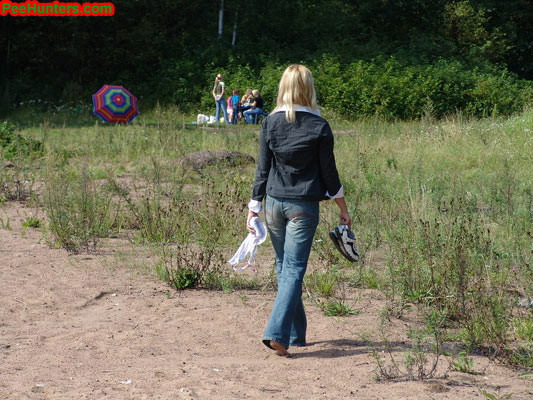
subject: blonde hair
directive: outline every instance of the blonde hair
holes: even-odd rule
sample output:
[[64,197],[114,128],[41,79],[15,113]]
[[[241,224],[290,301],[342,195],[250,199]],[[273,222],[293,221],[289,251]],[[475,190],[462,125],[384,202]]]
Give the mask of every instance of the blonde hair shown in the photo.
[[310,70],[303,65],[293,64],[288,67],[284,72],[280,80],[276,108],[272,111],[275,112],[283,107],[286,107],[286,118],[288,122],[295,122],[295,104],[311,108],[313,110],[317,110],[316,95],[312,74]]
[[257,89],[253,89],[255,90],[252,90],[252,95],[256,97],[260,95],[259,91]]

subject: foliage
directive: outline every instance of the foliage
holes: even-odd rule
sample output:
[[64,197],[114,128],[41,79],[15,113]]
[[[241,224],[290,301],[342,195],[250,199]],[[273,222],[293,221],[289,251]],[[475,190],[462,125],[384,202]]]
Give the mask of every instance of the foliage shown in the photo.
[[7,215],[5,221],[3,217],[0,218],[0,229],[10,230],[12,229],[10,223],[10,219]]
[[0,157],[0,205],[5,201],[24,201],[33,198],[34,192],[33,187],[35,180],[35,171],[31,163],[20,163],[20,160],[14,163],[4,163]]
[[44,208],[49,220],[48,228],[59,245],[69,251],[75,252],[95,250],[100,238],[108,237],[114,224],[113,213],[115,211],[111,196],[102,190],[90,176],[85,169],[78,175],[69,175],[64,172],[47,176],[46,187],[44,195]]
[[[460,110],[469,116],[508,115],[520,111],[533,101],[533,86],[531,82],[520,80],[506,70],[481,63],[473,68],[462,61],[450,59],[439,59],[427,64],[411,64],[394,57],[377,57],[366,61],[362,60],[346,63],[340,61],[338,57],[324,56],[307,63],[313,72],[320,106],[352,119],[377,115],[389,119],[417,119],[424,116],[429,106],[433,117],[439,118]],[[242,94],[248,88],[259,89],[268,110],[275,108],[278,83],[286,64],[275,64],[270,62],[260,68],[252,68],[250,64],[240,65],[231,58],[224,68],[211,66],[201,67],[203,79],[187,81],[188,86],[178,89],[187,91],[186,101],[176,100],[183,109],[194,110],[197,104],[193,99],[198,99],[201,94],[199,110],[205,113],[212,113],[213,103],[211,92],[213,78],[217,72],[224,73],[229,98],[232,89],[240,89]]]
[[461,351],[453,361],[452,359],[452,365],[455,370],[464,373],[473,374],[477,373],[473,370],[474,363],[473,359],[468,357],[468,353],[465,351]]
[[35,139],[27,138],[15,133],[15,126],[7,121],[0,123],[0,147],[3,151],[3,156],[8,160],[12,160],[16,158],[20,158],[37,157],[42,155],[43,147],[41,142]]
[[511,398],[512,398],[512,393],[503,394],[503,395],[491,393],[487,391],[483,390],[481,390],[481,394],[490,400],[507,400]]
[[[182,290],[194,287],[197,285],[200,274],[199,269],[190,263],[186,267],[182,264],[171,266],[172,262],[170,258],[165,258],[165,261],[160,265],[156,266],[156,272],[161,280],[166,281],[177,290]],[[178,261],[185,262],[191,259],[184,258]]]
[[349,306],[342,300],[328,300],[322,305],[324,312],[326,316],[342,316],[355,315],[359,313],[359,311],[353,309]]
[[29,227],[34,228],[40,228],[42,225],[42,220],[36,217],[32,216],[29,216],[22,224],[23,226],[29,228]]
[[431,64],[423,65],[408,65],[395,58],[387,58],[379,57],[370,61],[359,61],[344,65],[331,57],[325,57],[314,65],[316,85],[321,105],[347,116],[358,117],[377,115],[392,119],[415,119],[420,118],[430,102],[433,116],[441,117],[456,110],[463,110],[467,115],[480,116],[488,115],[509,114],[519,111],[530,102],[533,89],[530,83],[518,81],[504,70],[500,71],[492,68],[479,68],[472,69],[459,61],[441,59]]
[[327,298],[333,296],[337,285],[339,280],[338,274],[333,270],[323,271],[325,272],[316,271],[311,274],[306,275],[305,280],[305,284],[307,289],[319,296]]
[[437,369],[440,359],[443,354],[443,346],[446,329],[445,324],[446,318],[445,314],[437,311],[431,311],[425,315],[426,327],[419,329],[409,328],[408,336],[412,341],[412,345],[403,354],[403,362],[400,362],[393,354],[393,346],[388,339],[386,335],[386,330],[385,321],[381,319],[380,331],[386,349],[380,353],[374,347],[372,354],[377,363],[376,376],[376,380],[420,380],[429,379],[435,377],[437,373]]
[[[439,116],[460,109],[476,115],[490,115],[494,112],[507,114],[527,103],[519,97],[531,97],[531,86],[515,78],[533,79],[533,66],[529,56],[531,52],[531,27],[527,12],[529,4],[526,0],[499,2],[491,0],[425,0],[389,2],[336,0],[294,1],[290,3],[249,0],[244,8],[237,0],[226,0],[225,5],[224,32],[219,40],[217,36],[219,2],[204,3],[181,0],[161,0],[155,6],[148,0],[131,1],[115,0],[116,13],[114,17],[49,19],[4,18],[0,33],[0,48],[6,56],[0,59],[0,112],[5,113],[29,101],[43,103],[85,105],[96,90],[104,83],[125,85],[138,96],[141,109],[145,111],[156,104],[173,104],[196,113],[213,107],[211,93],[215,72],[225,72],[228,88],[256,88],[264,93],[267,106],[272,108],[279,73],[290,63],[300,62],[333,71],[320,61],[324,54],[335,55],[342,67],[339,76],[332,74],[320,84],[329,88],[322,105],[337,111],[337,102],[341,103],[342,114],[352,116],[377,114],[395,118],[418,118],[421,104],[428,97],[436,103]],[[234,23],[237,27],[236,46],[231,46]],[[362,79],[349,73],[360,72]],[[402,106],[401,97],[406,96],[406,104]],[[350,96],[355,90],[357,96],[351,101]],[[393,58],[392,68],[386,61]],[[357,92],[357,86],[362,84],[361,92]]]
[[132,194],[113,179],[109,179],[109,187],[127,206],[130,222],[129,226],[139,232],[140,242],[144,241],[159,246],[161,250],[161,261],[157,268],[158,275],[178,290],[200,286],[219,289],[229,286],[248,287],[247,283],[226,275],[221,267],[226,263],[219,251],[230,237],[229,233],[234,231],[245,204],[244,194],[241,177],[232,170],[221,174],[204,176],[199,187],[200,193],[188,193],[183,191],[183,184],[179,181],[172,182],[171,171],[152,159],[151,167],[142,172],[148,187],[133,187],[136,191]]
[[[329,228],[338,224],[338,210],[333,202],[321,202],[321,221],[313,245],[309,271],[305,280],[306,295],[334,315],[355,311],[344,290],[351,285],[350,293],[372,288],[387,300],[389,319],[416,311],[427,318],[427,326],[420,333],[420,326],[412,326],[411,347],[400,363],[404,376],[429,376],[437,349],[431,346],[446,328],[452,330],[468,352],[479,351],[515,366],[531,368],[531,313],[518,302],[533,296],[530,228],[533,222],[532,171],[530,167],[532,112],[527,110],[508,118],[469,119],[461,112],[436,121],[426,101],[427,116],[418,121],[392,123],[378,116],[351,122],[335,118],[329,119],[335,132],[335,156],[362,257],[355,266],[342,260],[326,235]],[[275,288],[271,264],[271,246],[260,247],[257,271],[235,274],[226,262],[246,235],[245,216],[255,169],[253,163],[212,165],[200,170],[188,169],[177,160],[180,156],[201,150],[225,149],[257,155],[257,127],[238,126],[226,129],[195,128],[183,122],[190,119],[175,107],[158,107],[140,117],[135,124],[125,126],[79,125],[76,118],[66,124],[34,120],[19,134],[41,141],[47,150],[40,159],[17,159],[0,170],[0,189],[3,201],[16,199],[16,181],[30,182],[19,187],[27,198],[34,181],[44,183],[43,200],[49,231],[57,243],[73,251],[86,251],[117,236],[150,253],[157,273],[175,288],[198,287],[220,290]]]

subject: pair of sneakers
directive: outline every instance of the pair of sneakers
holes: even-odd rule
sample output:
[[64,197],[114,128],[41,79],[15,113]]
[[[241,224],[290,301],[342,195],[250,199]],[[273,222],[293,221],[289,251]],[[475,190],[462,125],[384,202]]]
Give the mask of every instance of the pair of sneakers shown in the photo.
[[359,254],[356,247],[356,238],[353,232],[349,230],[348,225],[338,225],[333,231],[329,232],[329,235],[334,244],[337,249],[344,257],[350,261],[355,262],[359,261]]

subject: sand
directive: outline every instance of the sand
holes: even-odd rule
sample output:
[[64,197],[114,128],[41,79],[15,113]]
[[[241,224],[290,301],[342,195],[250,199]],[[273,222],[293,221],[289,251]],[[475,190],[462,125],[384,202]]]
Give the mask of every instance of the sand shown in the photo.
[[[383,348],[377,333],[378,313],[385,303],[378,292],[361,290],[351,294],[359,299],[354,304],[359,314],[340,318],[328,317],[307,298],[305,302],[308,315],[308,347],[290,349],[292,358],[281,358],[262,344],[261,338],[275,295],[273,291],[238,291],[230,293],[200,290],[175,291],[138,265],[150,265],[150,258],[143,262],[138,255],[128,256],[128,246],[107,242],[104,250],[91,254],[72,255],[48,244],[39,229],[23,228],[21,222],[37,211],[13,201],[0,207],[0,219],[9,221],[10,229],[0,229],[0,399],[481,399],[481,389],[498,396],[512,394],[512,399],[533,399],[533,382],[519,377],[519,372],[491,363],[482,356],[474,356],[475,375],[449,371],[446,378],[423,381],[376,381],[376,364],[371,348]],[[390,325],[395,356],[400,360],[408,346],[404,336],[409,321],[396,320]],[[444,358],[439,369],[440,376],[448,370],[448,360]],[[265,263],[257,270],[267,270],[271,264]]]

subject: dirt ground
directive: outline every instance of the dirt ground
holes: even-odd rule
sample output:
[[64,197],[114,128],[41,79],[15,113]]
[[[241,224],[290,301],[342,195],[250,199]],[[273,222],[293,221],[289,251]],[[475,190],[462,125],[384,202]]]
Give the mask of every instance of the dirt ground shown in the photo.
[[[377,313],[384,303],[377,293],[361,291],[356,305],[360,314],[341,318],[328,317],[307,300],[309,346],[290,349],[292,358],[281,358],[265,347],[260,341],[274,298],[274,292],[251,291],[230,293],[193,290],[178,293],[141,268],[132,268],[130,260],[142,265],[138,257],[127,257],[127,251],[106,251],[90,255],[69,255],[66,251],[49,247],[39,230],[22,228],[21,222],[35,211],[16,203],[10,203],[0,208],[0,220],[9,221],[10,229],[0,229],[0,399],[437,399],[484,399],[481,389],[501,398],[512,393],[512,399],[533,399],[533,383],[520,377],[518,372],[490,363],[484,357],[474,357],[474,375],[450,371],[447,378],[427,381],[377,382],[374,378],[376,366],[371,345],[361,339],[364,335],[379,348]],[[405,321],[396,321],[395,354],[400,360],[406,348],[404,343]],[[448,363],[443,360],[441,369],[446,370]]]

